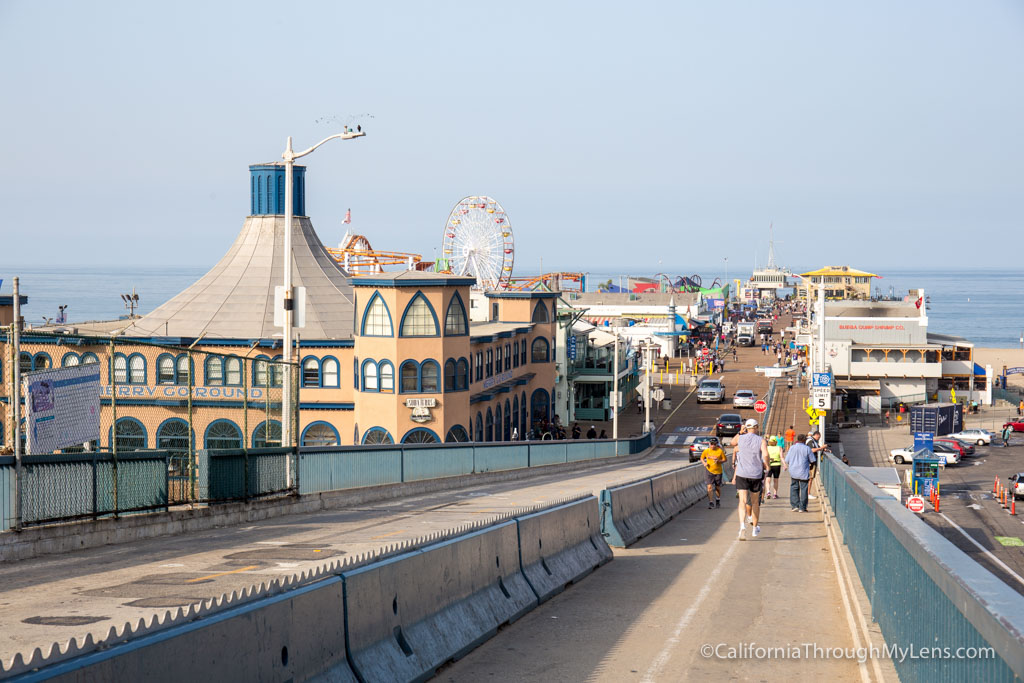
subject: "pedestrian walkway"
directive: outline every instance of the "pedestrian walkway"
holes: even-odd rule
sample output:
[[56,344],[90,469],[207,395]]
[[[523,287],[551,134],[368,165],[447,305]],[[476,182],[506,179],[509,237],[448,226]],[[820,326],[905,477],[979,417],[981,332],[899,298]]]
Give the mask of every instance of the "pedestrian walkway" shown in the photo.
[[[670,681],[691,680],[781,680],[795,676],[808,680],[857,681],[875,678],[853,658],[836,657],[833,648],[853,649],[854,645],[822,516],[820,498],[810,501],[808,513],[791,512],[788,499],[789,479],[785,474],[780,482],[780,498],[762,505],[762,533],[757,539],[737,540],[738,523],[732,486],[724,487],[723,508],[711,510],[701,502],[631,548],[615,550],[615,561],[533,612],[439,674],[442,681],[510,680],[610,680]],[[776,648],[771,657],[759,648]]]

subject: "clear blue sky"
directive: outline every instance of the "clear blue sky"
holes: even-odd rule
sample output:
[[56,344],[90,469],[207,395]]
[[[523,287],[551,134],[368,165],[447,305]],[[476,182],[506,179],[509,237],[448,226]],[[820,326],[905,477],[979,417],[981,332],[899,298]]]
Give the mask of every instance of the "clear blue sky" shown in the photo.
[[726,255],[733,274],[765,259],[768,221],[775,221],[779,261],[800,268],[843,262],[867,269],[1019,265],[1018,240],[1024,221],[1024,6],[1019,0],[807,2],[532,3],[218,2],[38,2],[6,0],[0,4],[0,78],[5,96],[0,112],[4,263],[168,266],[213,264],[235,238],[248,208],[247,164],[278,159],[288,134],[304,147],[352,122],[369,131],[367,138],[326,146],[308,159],[307,208],[325,244],[337,243],[346,207],[376,248],[434,254],[448,210],[466,194],[489,194],[508,210],[517,240],[516,272],[536,272],[543,255],[545,269],[641,270],[718,271]]

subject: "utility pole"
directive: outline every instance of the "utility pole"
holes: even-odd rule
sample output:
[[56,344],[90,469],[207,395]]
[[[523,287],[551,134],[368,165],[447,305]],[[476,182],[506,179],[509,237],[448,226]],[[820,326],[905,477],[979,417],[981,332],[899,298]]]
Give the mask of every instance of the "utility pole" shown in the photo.
[[[824,287],[819,287],[818,292],[818,321],[819,333],[818,356],[816,364],[818,368],[818,372],[826,372],[825,355],[825,304]],[[827,411],[819,417],[818,424],[818,428],[821,433],[821,437],[820,446],[826,446],[825,435],[825,423]]]
[[617,331],[615,334],[613,360],[613,383],[612,404],[613,426],[613,433],[612,438],[618,440],[618,415],[619,393],[619,370],[618,366],[619,358],[619,337]]
[[645,433],[649,433],[651,428],[650,417],[650,406],[652,399],[651,374],[652,367],[653,351],[652,346],[649,342],[645,347],[646,356],[645,357],[646,361],[645,384],[646,389],[645,394]]
[[20,389],[21,385],[20,368],[21,363],[20,356],[20,298],[19,277],[13,277],[13,315],[12,332],[13,340],[12,390],[11,394],[13,443],[15,460],[15,480],[14,484],[15,508],[15,529],[20,531],[22,526],[22,502],[21,479],[22,459],[20,426],[21,422],[20,414],[21,408]]

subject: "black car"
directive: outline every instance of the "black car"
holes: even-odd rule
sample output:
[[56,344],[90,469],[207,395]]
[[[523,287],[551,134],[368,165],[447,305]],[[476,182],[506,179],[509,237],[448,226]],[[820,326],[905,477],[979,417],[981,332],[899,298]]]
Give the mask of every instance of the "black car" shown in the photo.
[[743,420],[739,414],[733,413],[727,413],[721,415],[716,423],[715,434],[720,437],[725,436],[732,436],[738,434],[743,424]]

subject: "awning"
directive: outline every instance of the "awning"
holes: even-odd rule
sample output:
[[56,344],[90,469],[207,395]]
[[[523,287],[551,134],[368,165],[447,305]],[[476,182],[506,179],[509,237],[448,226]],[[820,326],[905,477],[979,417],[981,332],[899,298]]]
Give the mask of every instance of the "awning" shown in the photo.
[[880,384],[879,380],[847,380],[837,379],[836,382],[838,388],[842,389],[864,391],[880,391]]
[[978,364],[974,362],[974,375],[979,376],[977,375],[986,376],[986,370]]

